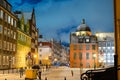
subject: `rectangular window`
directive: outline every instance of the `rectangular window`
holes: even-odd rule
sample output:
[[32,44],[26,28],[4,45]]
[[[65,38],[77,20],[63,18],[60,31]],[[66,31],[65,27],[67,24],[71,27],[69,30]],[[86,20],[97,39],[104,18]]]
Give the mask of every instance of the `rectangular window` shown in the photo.
[[86,45],[86,50],[89,50],[90,49],[90,45]]
[[16,47],[14,43],[13,45],[13,51],[17,50],[16,49]]
[[14,32],[13,38],[16,39],[16,32]]
[[3,64],[4,66],[6,62],[5,57],[4,55],[3,57]]
[[2,33],[2,25],[0,25],[0,33]]
[[13,38],[13,31],[11,29],[11,38]]
[[87,51],[86,56],[87,61],[89,59],[90,59],[89,53]]
[[88,37],[87,39],[86,37],[85,42],[88,43],[90,42]]
[[12,59],[12,63],[14,66],[15,62],[15,57],[13,57]]
[[81,49],[83,48],[81,44],[79,47],[79,50],[83,50]]
[[13,24],[15,28],[17,24],[16,25],[16,21],[15,19]]
[[11,19],[9,15],[8,14],[8,22],[9,24]]
[[6,50],[7,44],[6,46],[6,41],[4,41],[4,50]]
[[96,57],[96,53],[91,53],[93,54],[92,57],[94,60]]
[[9,65],[9,56],[7,56],[6,64]]
[[82,60],[82,52],[80,52],[79,55],[79,59]]
[[12,43],[10,43],[10,51],[12,51]]
[[3,1],[3,6],[6,8],[7,3],[5,2],[7,1]]
[[13,18],[11,18],[11,24],[13,27]]
[[8,33],[7,31],[9,38],[10,36],[10,29],[8,29]]
[[2,58],[0,54],[0,66],[1,64]]
[[2,47],[2,41],[0,39],[0,50]]
[[7,42],[7,50],[9,50],[9,42]]
[[3,12],[4,11],[0,10],[0,18],[3,19]]
[[77,45],[74,45],[73,48],[75,51],[77,49]]
[[4,35],[7,35],[7,29],[8,28],[4,27]]
[[76,59],[76,54],[75,52],[73,56],[74,60]]
[[6,12],[5,14],[5,20],[7,23],[8,20],[8,16]]
[[11,8],[8,4],[7,8],[10,12],[11,10]]
[[92,50],[95,50],[96,49],[95,45],[92,45]]

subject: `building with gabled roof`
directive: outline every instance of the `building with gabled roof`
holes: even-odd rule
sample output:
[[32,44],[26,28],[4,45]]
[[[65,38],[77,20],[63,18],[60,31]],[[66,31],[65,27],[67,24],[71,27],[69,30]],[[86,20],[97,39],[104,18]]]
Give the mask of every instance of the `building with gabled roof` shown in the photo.
[[[16,66],[19,67],[30,67],[34,64],[38,64],[38,30],[36,26],[35,17],[34,8],[32,12],[29,12],[25,13],[27,12],[22,12],[18,11],[14,12],[19,19],[18,22],[18,30],[17,28],[18,32],[17,51],[16,58],[17,56]],[[21,65],[22,64],[24,65]]]

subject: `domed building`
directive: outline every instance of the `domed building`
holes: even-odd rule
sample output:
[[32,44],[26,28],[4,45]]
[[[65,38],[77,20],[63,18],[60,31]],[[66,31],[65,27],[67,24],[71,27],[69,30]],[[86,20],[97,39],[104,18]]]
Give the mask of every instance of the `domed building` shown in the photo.
[[90,28],[85,22],[85,19],[83,19],[81,24],[77,27],[76,32],[72,32],[70,35],[70,67],[73,68],[82,68],[80,67],[85,68],[96,68],[98,65],[98,47],[97,38],[94,34],[93,36]]
[[91,30],[87,24],[86,25],[84,18],[82,21],[82,24],[77,27],[76,34],[78,36],[90,36],[92,34],[91,31]]

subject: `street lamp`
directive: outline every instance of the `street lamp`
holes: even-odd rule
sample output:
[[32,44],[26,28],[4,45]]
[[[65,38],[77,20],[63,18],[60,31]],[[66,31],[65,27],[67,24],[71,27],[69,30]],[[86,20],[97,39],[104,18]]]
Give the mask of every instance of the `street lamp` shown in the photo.
[[35,63],[33,64],[36,64],[36,60],[37,56],[35,53],[34,58]]
[[96,66],[95,62],[96,54],[93,54],[94,64],[94,70]]

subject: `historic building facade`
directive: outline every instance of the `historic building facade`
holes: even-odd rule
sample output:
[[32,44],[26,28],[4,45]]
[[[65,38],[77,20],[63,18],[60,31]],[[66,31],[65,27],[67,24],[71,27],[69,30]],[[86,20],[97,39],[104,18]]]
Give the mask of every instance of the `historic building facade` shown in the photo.
[[72,32],[70,35],[70,67],[81,68],[96,68],[98,65],[98,47],[97,38],[94,34],[93,36],[92,33],[90,29],[87,24],[86,24],[84,19],[83,19],[82,23],[79,27],[78,25],[76,32]]
[[[36,25],[35,11],[33,8],[32,14],[29,20],[30,25],[30,29],[29,33],[30,31],[31,41],[31,54],[34,56],[35,60],[35,64],[38,64],[38,35],[39,31]],[[36,56],[36,57],[35,58],[35,56]]]
[[31,67],[33,65],[38,63],[38,57],[37,52],[38,54],[37,50],[38,40],[37,34],[38,36],[38,30],[36,28],[35,23],[36,25],[35,21],[34,8],[32,12],[24,12],[18,11],[14,12],[19,19],[18,24],[18,28],[17,30],[18,34],[17,43],[17,47],[16,62],[16,67]]
[[52,44],[49,42],[39,42],[38,45],[38,50],[39,60],[39,64],[44,65],[51,65],[52,63],[51,57],[53,56],[51,56],[53,52],[52,51]]
[[25,14],[24,16],[24,13],[23,13],[19,11],[20,12],[15,12],[15,13],[17,16],[19,20],[18,19],[17,32],[17,53],[15,55],[16,59],[15,63],[16,61],[15,65],[16,63],[16,68],[24,67],[28,67],[32,65],[32,59],[34,58],[30,57],[29,60],[27,57],[29,52],[31,52],[31,39],[29,31],[30,25],[29,24],[29,20],[24,18]]
[[6,1],[8,0],[0,0],[0,69],[13,68],[15,67],[15,59],[16,49],[16,45],[17,37],[16,39],[17,31],[17,21],[18,21],[17,17],[13,14],[11,10],[12,6]]

